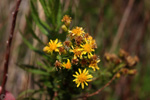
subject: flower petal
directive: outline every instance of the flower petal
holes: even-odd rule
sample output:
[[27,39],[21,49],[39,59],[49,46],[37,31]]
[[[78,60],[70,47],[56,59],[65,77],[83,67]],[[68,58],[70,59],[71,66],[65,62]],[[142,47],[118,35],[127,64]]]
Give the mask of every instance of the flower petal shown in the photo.
[[84,89],[84,83],[81,83],[82,89]]
[[85,70],[84,68],[83,73],[86,73],[86,69]]
[[75,81],[77,81],[77,79],[72,80]]
[[77,75],[73,75],[75,77],[79,77]]
[[54,43],[57,44],[58,40],[57,38]]
[[80,74],[82,73],[80,68],[78,69]]
[[76,75],[80,75],[78,74],[80,73],[76,72],[75,71]]
[[77,86],[78,88],[80,85],[80,83],[78,83]]
[[88,86],[88,83],[87,82],[83,82],[87,85],[85,86]]

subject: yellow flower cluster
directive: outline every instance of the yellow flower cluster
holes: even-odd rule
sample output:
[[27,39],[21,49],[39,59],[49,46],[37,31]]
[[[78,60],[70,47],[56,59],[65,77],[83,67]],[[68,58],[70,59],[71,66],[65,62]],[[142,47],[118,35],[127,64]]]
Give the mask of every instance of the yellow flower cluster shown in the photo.
[[69,70],[73,70],[73,65],[77,67],[78,68],[78,72],[76,71],[74,71],[75,73],[73,76],[76,78],[73,80],[77,85],[78,88],[81,84],[82,89],[84,89],[84,84],[87,85],[88,85],[87,82],[92,81],[93,76],[89,74],[89,73],[88,69],[92,68],[93,70],[94,71],[99,70],[98,64],[100,61],[98,57],[94,54],[96,47],[97,49],[96,41],[87,33],[86,33],[82,27],[78,27],[78,26],[72,29],[69,29],[69,26],[71,22],[71,17],[70,17],[67,15],[65,15],[62,20],[63,24],[64,23],[62,28],[66,33],[66,29],[68,34],[66,40],[66,41],[62,42],[64,43],[58,42],[58,39],[54,40],[50,40],[50,41],[47,46],[44,47],[43,51],[48,54],[52,54],[54,53],[60,57],[62,57],[60,61],[60,59],[56,59],[55,66],[59,68],[64,68]]

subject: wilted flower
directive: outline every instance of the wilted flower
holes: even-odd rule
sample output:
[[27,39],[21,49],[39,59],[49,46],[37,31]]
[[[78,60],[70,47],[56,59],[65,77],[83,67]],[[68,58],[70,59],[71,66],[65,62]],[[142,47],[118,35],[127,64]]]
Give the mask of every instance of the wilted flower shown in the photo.
[[88,64],[88,60],[86,59],[82,59],[81,62],[81,67],[87,66]]
[[65,55],[66,51],[64,47],[60,47],[59,50],[59,51],[60,56],[63,52]]
[[71,45],[71,42],[69,41],[65,41],[63,44],[68,47],[72,46]]
[[105,53],[104,56],[107,61],[110,61],[116,64],[118,64],[122,62],[122,61],[117,55],[108,53]]
[[88,38],[90,36],[89,33],[85,33],[84,36],[84,38]]
[[126,50],[120,49],[119,54],[120,57],[127,58],[125,57],[129,56],[128,52],[124,51]]
[[76,38],[75,36],[75,42],[78,46],[79,45],[82,43],[83,38],[81,36],[77,36]]
[[60,68],[62,66],[61,61],[60,63],[57,59],[55,63],[55,67],[59,67]]
[[133,57],[129,56],[125,58],[127,59],[126,60],[129,67],[131,67],[135,65],[136,65],[136,64],[139,60],[137,56]]
[[71,62],[72,64],[77,65],[79,61],[80,60],[76,59],[73,58]]
[[61,21],[65,23],[65,25],[69,26],[71,22],[71,17],[70,17],[67,15],[65,15]]

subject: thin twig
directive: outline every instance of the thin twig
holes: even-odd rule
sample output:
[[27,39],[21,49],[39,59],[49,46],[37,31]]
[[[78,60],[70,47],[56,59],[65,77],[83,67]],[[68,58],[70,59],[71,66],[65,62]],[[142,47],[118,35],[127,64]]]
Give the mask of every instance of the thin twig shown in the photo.
[[110,85],[113,81],[114,79],[115,81],[115,79],[117,75],[117,74],[121,72],[121,68],[112,78],[110,81],[101,88],[94,92],[90,94],[86,94],[82,96],[76,97],[79,98],[83,98],[87,99],[85,98],[90,97],[96,95],[102,91],[103,90],[105,90],[103,89]]
[[5,93],[5,88],[7,80],[8,74],[8,70],[9,66],[7,65],[9,65],[10,51],[13,37],[15,27],[16,23],[17,16],[19,7],[22,0],[18,0],[16,6],[15,11],[11,14],[13,14],[13,17],[11,27],[9,38],[7,42],[6,52],[5,57],[4,67],[4,71],[2,85],[2,94]]
[[126,23],[130,13],[135,0],[129,0],[129,1],[124,13],[120,24],[116,35],[112,44],[112,46],[110,50],[110,52],[113,52],[116,48],[123,33],[123,31],[125,27]]

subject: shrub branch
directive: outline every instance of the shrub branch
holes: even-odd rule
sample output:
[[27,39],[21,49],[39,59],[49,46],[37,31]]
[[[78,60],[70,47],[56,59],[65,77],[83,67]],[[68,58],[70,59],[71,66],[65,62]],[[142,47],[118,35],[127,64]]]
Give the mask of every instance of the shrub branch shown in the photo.
[[122,68],[112,77],[112,79],[101,88],[94,92],[90,94],[85,94],[81,96],[77,97],[78,98],[82,98],[86,99],[87,98],[98,94],[99,93],[112,83],[115,79],[117,75],[117,73],[120,73]]
[[8,67],[9,63],[10,53],[11,49],[10,51],[11,47],[12,41],[15,28],[17,16],[19,7],[22,0],[17,0],[16,7],[14,12],[12,12],[13,17],[12,21],[11,28],[8,40],[6,43],[7,43],[6,46],[7,44],[6,51],[4,62],[4,71],[2,85],[2,93],[5,93],[5,88],[8,76],[8,71],[9,65]]

